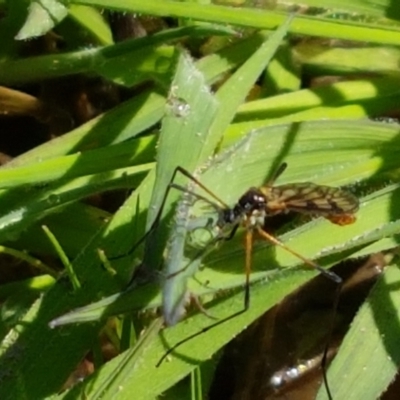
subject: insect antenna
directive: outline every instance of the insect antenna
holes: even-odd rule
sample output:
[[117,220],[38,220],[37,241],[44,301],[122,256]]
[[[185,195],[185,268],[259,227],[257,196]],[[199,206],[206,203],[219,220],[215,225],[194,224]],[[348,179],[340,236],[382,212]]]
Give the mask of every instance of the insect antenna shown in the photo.
[[267,182],[266,185],[268,186],[272,186],[274,183],[279,177],[286,169],[288,165],[286,162],[283,162],[283,163],[279,165],[279,167],[275,170],[270,178]]

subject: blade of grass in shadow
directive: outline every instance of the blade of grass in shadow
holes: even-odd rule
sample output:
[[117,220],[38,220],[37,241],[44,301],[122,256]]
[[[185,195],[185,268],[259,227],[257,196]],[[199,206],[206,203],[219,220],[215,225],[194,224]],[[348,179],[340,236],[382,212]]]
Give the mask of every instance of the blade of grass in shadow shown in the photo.
[[224,135],[224,146],[228,145],[250,130],[265,126],[277,125],[292,122],[344,119],[360,119],[379,115],[392,107],[400,96],[398,88],[399,78],[385,77],[387,78],[373,78],[368,80],[352,81],[336,83],[315,89],[307,89],[250,102],[243,104],[234,123],[229,126]]
[[48,225],[63,246],[64,250],[70,259],[74,258],[79,254],[82,249],[82,244],[89,242],[96,232],[102,229],[107,222],[112,216],[103,210],[83,203],[78,202],[69,204],[63,208],[61,212],[50,214],[20,233],[17,238],[10,238],[8,244],[12,243],[16,247],[24,250],[46,256],[52,256],[57,257],[57,254],[43,234],[41,224]]
[[383,97],[399,94],[399,85],[400,79],[395,77],[379,77],[375,78],[338,82],[311,89],[305,89],[268,98],[247,102],[241,106],[235,119],[235,122],[264,119],[265,120],[281,117],[282,115],[293,114],[318,107],[351,104],[359,104],[363,101],[372,99],[378,96]]
[[[173,67],[174,47],[164,45],[170,41],[180,39],[187,36],[202,36],[216,34],[231,34],[233,30],[222,27],[190,26],[162,31],[150,36],[128,40],[116,44],[93,49],[87,49],[74,52],[52,55],[39,56],[17,60],[6,60],[1,63],[0,74],[0,79],[3,84],[13,85],[26,83],[80,73],[97,73],[113,80],[120,84],[131,85],[148,79],[149,75],[164,81],[169,74],[169,69]],[[132,69],[127,69],[126,64],[131,60]],[[153,62],[157,60],[162,61],[158,65]],[[142,60],[138,65],[137,60]]]
[[55,250],[64,266],[66,274],[68,276],[74,290],[79,290],[81,287],[81,283],[76,275],[71,263],[64,251],[58,240],[47,226],[43,225],[42,228],[47,237]]
[[110,27],[107,22],[103,15],[102,11],[92,7],[88,7],[77,5],[70,5],[68,11],[70,19],[71,18],[79,24],[93,37],[96,39],[96,42],[105,45],[109,45],[113,43],[112,33]]
[[[119,393],[124,392],[123,397],[132,395],[126,392],[125,389],[130,379],[131,374],[138,366],[137,364],[141,357],[145,356],[146,351],[158,333],[162,326],[162,318],[156,318],[140,337],[135,346],[116,357],[112,361],[108,363],[107,379],[98,379],[102,383],[94,390],[90,391],[90,399],[103,399],[109,397],[113,397]],[[99,369],[94,373],[94,377],[99,374]]]
[[305,0],[301,3],[311,6],[320,7],[328,9],[333,11],[335,10],[345,12],[350,12],[362,14],[369,14],[388,18],[387,12],[389,2],[377,0],[373,0],[366,2],[358,0]]
[[[37,221],[72,202],[102,191],[121,188],[132,187],[141,181],[144,174],[151,170],[154,164],[146,164],[135,167],[119,169],[105,174],[101,174],[90,175],[68,181],[61,181],[43,188],[33,188],[31,192],[22,189],[11,196],[3,196],[4,205],[3,212],[5,213],[0,219],[0,237],[5,240],[28,228],[33,223]],[[26,196],[21,200],[22,194]],[[9,209],[6,208],[9,203]]]
[[[132,139],[159,121],[164,113],[165,101],[165,97],[156,91],[149,90],[121,104],[117,107],[93,119],[88,122],[64,135],[43,144],[17,157],[7,164],[7,168],[14,168],[19,166],[34,165],[40,160],[44,161],[48,159],[77,152],[119,143],[125,140]],[[154,158],[155,139],[152,137],[148,138],[142,138],[141,143],[137,142],[131,143],[133,151],[138,155],[149,147],[153,147],[147,156],[140,156],[141,160]]]
[[16,293],[19,291],[29,291],[36,292],[39,294],[49,289],[53,285],[55,284],[56,280],[52,275],[43,274],[39,276],[1,285],[0,286],[0,299],[4,300],[11,295]]
[[[340,348],[338,353],[328,371],[328,377],[332,393],[334,398],[359,399],[375,399],[380,397],[385,391],[396,375],[400,364],[400,355],[398,343],[398,339],[400,332],[400,295],[399,284],[400,278],[399,265],[395,263],[386,267],[385,271],[358,312]],[[318,400],[327,399],[325,394],[321,389],[317,396]]]
[[387,76],[398,77],[399,73],[397,66],[399,62],[400,54],[398,47],[380,46],[366,46],[362,45],[358,47],[347,48],[331,46],[323,44],[312,43],[305,41],[295,46],[293,50],[295,58],[303,67],[303,73],[314,76],[329,75],[352,76],[360,74],[365,75]]
[[32,256],[23,251],[22,251],[1,245],[0,248],[0,254],[6,254],[14,257],[19,260],[24,261],[29,264],[36,270],[41,272],[43,274],[47,274],[53,278],[59,277],[59,273],[52,268],[48,265],[39,259]]
[[138,170],[144,170],[148,164],[142,165],[141,160],[136,159],[137,155],[132,151],[134,147],[130,148],[124,142],[113,146],[104,147],[94,150],[55,158],[31,165],[23,166],[16,168],[4,168],[0,170],[1,188],[8,188],[30,184],[43,184],[50,181],[59,180],[59,181],[77,178],[81,176],[89,175],[98,173],[111,174],[117,169],[136,165]]

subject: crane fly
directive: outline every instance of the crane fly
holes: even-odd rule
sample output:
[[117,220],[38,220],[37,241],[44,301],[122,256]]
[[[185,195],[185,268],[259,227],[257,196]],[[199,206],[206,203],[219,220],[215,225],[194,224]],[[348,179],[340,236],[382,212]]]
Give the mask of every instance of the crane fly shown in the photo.
[[[341,278],[332,272],[324,269],[313,261],[304,257],[284,244],[264,229],[268,218],[280,214],[294,212],[316,216],[321,216],[338,225],[345,225],[353,223],[356,219],[355,215],[359,206],[359,201],[353,194],[342,189],[308,182],[288,184],[277,186],[273,186],[274,181],[286,170],[287,164],[283,162],[268,183],[258,188],[253,186],[243,194],[234,206],[230,207],[197,179],[187,171],[180,167],[176,168],[173,178],[178,171],[187,177],[212,197],[214,201],[174,183],[170,183],[169,187],[178,189],[184,192],[192,194],[195,198],[205,201],[217,211],[218,217],[216,224],[219,231],[216,236],[211,242],[215,243],[221,240],[228,240],[232,238],[240,226],[244,227],[246,231],[245,245],[246,249],[246,287],[248,286],[250,273],[252,245],[254,232],[264,239],[283,248],[323,274],[323,275],[337,283],[341,282]],[[167,279],[172,277],[183,270],[167,276]],[[225,233],[229,227],[229,234]]]
[[[281,185],[274,186],[274,182],[286,170],[287,164],[283,163],[267,183],[259,187],[253,187],[247,190],[232,207],[229,206],[191,174],[180,166],[176,168],[167,191],[171,188],[193,195],[195,199],[206,201],[217,213],[217,235],[205,246],[206,250],[212,244],[231,239],[235,234],[239,227],[243,227],[245,231],[245,279],[244,308],[237,312],[183,339],[167,350],[157,364],[158,367],[165,358],[180,346],[198,335],[243,313],[249,308],[250,298],[250,276],[252,260],[252,249],[255,234],[267,241],[281,247],[337,284],[338,290],[333,307],[333,317],[335,316],[342,279],[335,273],[325,269],[316,263],[288,247],[278,239],[264,229],[269,217],[290,212],[294,212],[314,216],[321,216],[338,225],[345,225],[353,223],[356,219],[355,214],[359,207],[359,200],[348,191],[338,188],[306,182]],[[193,182],[211,197],[209,198],[172,182],[178,171]],[[179,271],[166,276],[166,279],[171,279],[189,266],[187,265]],[[324,381],[330,398],[330,392],[324,371]],[[204,249],[197,254],[197,259],[206,253]],[[164,310],[165,321],[168,321],[168,310]],[[324,352],[323,361],[323,368],[326,361],[326,355]]]

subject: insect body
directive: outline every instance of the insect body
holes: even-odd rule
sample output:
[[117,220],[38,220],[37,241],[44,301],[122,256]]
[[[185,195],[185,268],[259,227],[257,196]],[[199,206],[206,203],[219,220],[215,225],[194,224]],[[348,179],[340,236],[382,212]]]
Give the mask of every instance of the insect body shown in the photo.
[[[220,218],[218,223],[221,227],[226,223],[237,223],[241,222],[248,227],[256,227],[264,224],[266,218],[272,216],[290,211],[324,217],[337,224],[342,225],[353,223],[355,219],[354,213],[358,210],[359,203],[357,198],[350,193],[341,189],[328,186],[318,185],[308,182],[289,184],[274,187],[270,184],[258,188],[254,187],[249,189],[246,193],[242,195],[236,205],[231,208],[225,208],[220,211]],[[279,170],[280,174],[286,168],[286,164],[282,164]]]
[[[360,203],[357,198],[347,191],[337,188],[307,182],[273,186],[274,181],[286,169],[287,164],[283,163],[268,183],[258,188],[252,187],[244,193],[233,207],[228,206],[213,194],[212,195],[220,204],[211,203],[218,211],[218,218],[217,225],[222,232],[226,230],[226,226],[233,226],[228,235],[220,233],[215,240],[224,239],[231,239],[240,225],[246,229],[246,288],[248,287],[251,261],[253,231],[266,240],[283,248],[319,271],[325,276],[337,283],[341,283],[341,278],[332,272],[326,270],[288,247],[264,229],[268,217],[290,212],[294,212],[316,216],[321,216],[338,225],[345,225],[353,223]],[[205,189],[197,180],[195,182]],[[245,308],[249,306],[245,304]]]

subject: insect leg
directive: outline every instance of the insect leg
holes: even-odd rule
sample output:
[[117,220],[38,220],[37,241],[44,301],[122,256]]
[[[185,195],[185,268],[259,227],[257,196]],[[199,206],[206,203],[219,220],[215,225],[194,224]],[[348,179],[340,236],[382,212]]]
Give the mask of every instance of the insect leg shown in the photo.
[[[156,364],[156,367],[159,367],[167,357],[183,344],[208,331],[242,314],[248,310],[250,297],[250,293],[249,276],[251,268],[251,264],[252,240],[253,232],[249,229],[246,236],[246,273],[245,292],[244,307],[240,310],[219,321],[209,325],[198,331],[192,334],[181,340],[167,350]],[[228,236],[220,235],[210,241],[206,248],[201,250],[198,254],[200,257],[204,255],[210,246],[210,245],[222,240],[228,240],[232,239],[238,228],[240,224],[235,224]],[[188,266],[183,267],[187,268]]]
[[336,274],[330,271],[323,268],[311,260],[305,257],[288,247],[278,239],[262,229],[258,227],[257,229],[257,233],[266,240],[284,249],[320,272],[324,276],[329,279],[338,284],[342,284],[342,279]]
[[246,253],[245,266],[245,288],[244,307],[244,311],[248,309],[249,308],[250,300],[250,277],[252,261],[253,236],[253,230],[248,228],[246,233],[245,240],[245,249]]
[[326,341],[321,362],[321,365],[323,380],[327,394],[329,400],[333,400],[333,398],[329,385],[327,374],[327,366],[328,358],[329,344],[331,343],[336,315],[337,313],[340,295],[342,287],[343,281],[341,280],[338,284],[335,291],[334,299],[332,307],[332,317],[331,317],[329,333]]
[[221,205],[225,208],[228,208],[228,205],[203,184],[196,178],[190,173],[182,167],[179,166],[175,169],[177,170],[192,181],[198,186],[201,188]]
[[329,386],[328,382],[326,369],[327,359],[328,352],[334,326],[335,319],[337,312],[338,304],[341,290],[343,282],[342,278],[336,274],[330,271],[324,269],[320,266],[311,260],[304,257],[300,254],[291,249],[284,244],[279,240],[262,229],[260,228],[256,228],[259,235],[268,241],[283,248],[287,251],[300,259],[320,272],[321,274],[337,284],[336,291],[332,308],[332,317],[330,323],[331,327],[330,328],[329,333],[324,350],[322,359],[321,364],[323,379],[329,400],[333,399]]
[[213,207],[218,210],[220,207],[215,203],[211,201],[205,197],[198,194],[180,185],[174,183],[174,181],[178,172],[182,174],[204,190],[225,207],[225,203],[216,196],[206,187],[185,169],[179,166],[177,166],[174,171],[164,194],[160,207],[152,224],[150,227],[143,235],[132,247],[127,253],[111,258],[109,259],[114,260],[126,257],[130,255],[148,238],[150,234],[156,230],[160,222],[164,207],[170,191],[173,188],[178,190],[184,193],[188,193],[200,200],[203,200],[209,204]]
[[[209,241],[204,247],[204,248],[199,250],[192,258],[193,260],[197,260],[202,258],[209,252],[212,247],[220,241],[226,239],[222,236],[217,236],[217,237]],[[189,268],[193,261],[189,261],[186,265],[177,271],[174,272],[166,276],[165,279],[170,279],[184,272]]]
[[169,187],[174,188],[184,193],[189,194],[193,196],[198,200],[202,200],[204,201],[218,211],[222,208],[221,207],[220,205],[212,201],[206,197],[199,194],[181,185],[173,183],[171,183]]

